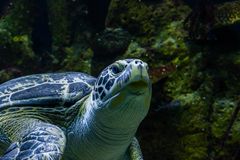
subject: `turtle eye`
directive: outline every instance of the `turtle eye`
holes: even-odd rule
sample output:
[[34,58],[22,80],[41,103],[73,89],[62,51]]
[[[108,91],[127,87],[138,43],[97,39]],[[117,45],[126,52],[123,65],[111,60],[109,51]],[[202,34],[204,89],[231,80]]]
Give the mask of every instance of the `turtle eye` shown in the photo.
[[116,75],[122,72],[124,68],[122,65],[118,64],[115,64],[111,66],[110,69],[113,74]]

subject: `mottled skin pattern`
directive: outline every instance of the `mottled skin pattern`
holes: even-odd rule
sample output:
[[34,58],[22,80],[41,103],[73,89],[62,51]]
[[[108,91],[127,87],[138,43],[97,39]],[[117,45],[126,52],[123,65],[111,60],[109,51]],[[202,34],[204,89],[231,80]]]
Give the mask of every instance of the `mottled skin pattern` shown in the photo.
[[139,160],[143,159],[138,141],[134,136],[139,125],[148,112],[151,96],[151,85],[147,71],[147,64],[138,59],[127,59],[115,62],[102,71],[97,79],[88,75],[74,72],[50,74],[45,74],[33,75],[12,80],[0,85],[0,155],[0,160],[21,160],[28,159],[39,160],[43,159],[50,160],[57,160],[61,159],[70,160]]

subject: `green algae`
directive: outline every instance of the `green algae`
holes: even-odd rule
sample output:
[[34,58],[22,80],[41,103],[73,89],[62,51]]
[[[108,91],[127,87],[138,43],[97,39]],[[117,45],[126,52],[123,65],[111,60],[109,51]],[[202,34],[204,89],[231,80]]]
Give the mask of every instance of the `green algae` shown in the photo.
[[67,1],[63,0],[49,0],[48,2],[49,20],[49,24],[51,32],[53,39],[53,44],[54,48],[55,48],[66,45],[69,43],[70,37],[70,33],[69,26],[70,24],[68,16],[69,14],[68,15]]
[[183,5],[179,7],[175,5],[173,1],[165,0],[163,2],[148,4],[141,1],[129,1],[125,0],[121,1],[113,0],[111,3],[107,20],[107,25],[113,27],[120,26],[127,30],[132,34],[137,37],[140,43],[144,45],[151,44],[154,42],[155,38],[165,25],[168,25],[169,20],[172,21],[178,20],[183,18],[189,11],[188,7],[184,6]]
[[[158,120],[152,120],[148,123],[154,123],[154,130],[150,137],[149,128],[145,124],[143,133],[139,133],[145,154],[147,150],[146,160],[150,157],[175,160],[229,159],[238,152],[240,136],[240,119],[238,115],[231,127],[230,123],[234,111],[236,110],[240,84],[239,83],[239,68],[240,60],[239,51],[229,51],[225,53],[226,50],[221,51],[221,47],[217,46],[215,49],[197,44],[191,44],[186,41],[186,32],[183,28],[183,20],[191,10],[184,4],[176,5],[173,1],[167,0],[153,3],[134,0],[113,0],[110,6],[107,21],[107,26],[115,28],[121,27],[132,35],[133,39],[128,46],[127,50],[113,58],[103,60],[96,56],[91,45],[87,39],[91,29],[86,29],[86,26],[76,31],[73,39],[71,40],[73,16],[81,14],[73,13],[69,16],[69,3],[66,1],[48,1],[49,13],[49,25],[53,38],[53,53],[49,53],[51,58],[48,71],[79,71],[92,74],[97,72],[116,59],[129,58],[138,58],[148,62],[150,69],[154,67],[158,67],[164,64],[172,64],[177,65],[176,71],[154,85],[154,89],[159,87],[158,94],[154,95],[152,107],[157,106],[163,101],[172,101],[176,100],[180,102],[180,108],[160,113],[155,113],[152,108],[150,112],[149,119],[155,115]],[[31,3],[26,1],[14,1],[14,6],[0,21],[0,44],[5,47],[4,51],[11,54],[11,57],[4,56],[4,61],[9,61],[9,66],[17,66],[17,68],[25,68],[24,74],[38,72],[34,67],[30,72],[28,66],[30,62],[37,62],[38,57],[32,49],[31,33],[32,29],[31,26],[32,20],[29,12],[31,13]],[[1,63],[3,66],[0,71],[0,82],[16,77],[15,73],[5,68],[5,64]],[[77,21],[84,26],[85,24],[81,20]],[[75,8],[81,8],[80,5]]]
[[71,70],[83,72],[91,74],[91,60],[93,55],[93,51],[89,48],[84,50],[79,46],[77,45],[74,46],[65,48],[65,52],[67,53],[67,57],[65,58],[63,62],[64,70]]
[[129,44],[127,51],[124,53],[123,58],[138,58],[138,59],[142,57],[143,57],[144,54],[146,54],[146,49],[140,46],[137,42],[133,41]]
[[215,22],[214,27],[218,28],[219,27],[223,27],[229,25],[240,23],[240,10],[239,12],[240,5],[239,1],[234,1],[236,2],[229,2],[222,4],[217,5],[216,8],[217,8],[214,14],[215,14],[216,18]]
[[30,13],[33,6],[33,4],[31,1],[21,0],[15,0],[11,2],[10,7],[7,12],[0,20],[0,35],[1,57],[0,61],[1,73],[1,81],[5,81],[9,78],[13,78],[17,74],[11,73],[14,71],[8,71],[4,70],[4,67],[14,68],[20,71],[18,68],[25,68],[25,66],[29,61],[33,61],[36,58],[32,48],[31,33],[31,29],[32,21]]

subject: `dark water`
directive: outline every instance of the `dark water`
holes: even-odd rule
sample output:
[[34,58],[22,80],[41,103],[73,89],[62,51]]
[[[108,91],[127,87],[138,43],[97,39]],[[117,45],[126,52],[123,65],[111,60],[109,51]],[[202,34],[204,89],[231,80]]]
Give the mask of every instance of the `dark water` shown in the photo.
[[[141,124],[136,135],[140,142],[145,160],[235,160],[240,159],[240,125],[239,108],[240,72],[240,0],[232,0],[154,0],[74,0],[69,1],[59,0],[38,0],[34,1],[26,0],[0,0],[0,83],[21,76],[38,73],[61,72],[71,71],[84,72],[97,77],[104,68],[116,60],[130,58],[138,58],[148,63],[153,89],[150,111]],[[0,141],[7,138],[1,133]]]

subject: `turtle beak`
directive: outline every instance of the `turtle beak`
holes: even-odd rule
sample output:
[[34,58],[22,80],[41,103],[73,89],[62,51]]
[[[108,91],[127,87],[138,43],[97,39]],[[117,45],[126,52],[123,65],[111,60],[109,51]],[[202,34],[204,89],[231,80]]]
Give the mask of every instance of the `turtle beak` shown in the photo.
[[130,92],[137,95],[143,94],[146,90],[146,88],[150,88],[151,86],[151,84],[150,79],[148,73],[148,67],[147,63],[144,62],[140,60],[134,60],[131,64],[132,69],[132,73],[128,83],[126,85],[130,88]]
[[[148,73],[148,68],[147,64],[140,60],[136,59],[132,61],[131,61],[124,70],[118,77],[113,88],[107,96],[102,99],[103,102],[106,102],[118,97],[123,90],[127,90],[127,92],[131,95],[138,96],[146,93],[150,93],[148,92],[151,91],[151,84],[150,79]],[[121,63],[121,61],[118,62]]]
[[118,82],[118,87],[117,92],[119,92],[125,88],[127,87],[131,95],[132,94],[139,95],[143,94],[146,90],[146,88],[151,89],[151,84],[150,79],[148,73],[148,64],[140,60],[136,59],[137,60],[134,60],[127,66],[123,75],[119,76],[121,81]]

